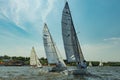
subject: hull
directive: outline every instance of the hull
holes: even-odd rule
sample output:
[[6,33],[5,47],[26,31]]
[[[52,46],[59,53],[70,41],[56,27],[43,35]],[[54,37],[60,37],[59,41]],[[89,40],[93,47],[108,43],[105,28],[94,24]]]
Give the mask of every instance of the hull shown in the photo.
[[50,70],[48,71],[50,72],[61,72],[67,69],[66,67],[54,67]]
[[84,75],[88,74],[87,69],[74,69],[69,71],[68,70],[68,74],[77,75]]
[[41,66],[31,66],[31,68],[44,68]]

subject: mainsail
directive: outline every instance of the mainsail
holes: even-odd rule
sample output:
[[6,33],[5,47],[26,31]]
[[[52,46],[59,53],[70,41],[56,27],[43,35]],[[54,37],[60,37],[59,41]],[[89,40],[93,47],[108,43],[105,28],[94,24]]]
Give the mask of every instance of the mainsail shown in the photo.
[[30,59],[30,65],[36,67],[42,67],[42,65],[39,60],[36,54],[34,47],[32,47],[32,49]]
[[81,49],[77,35],[75,30],[71,14],[68,3],[67,1],[63,10],[62,17],[62,32],[63,40],[65,51],[67,58],[68,62],[76,62],[77,64],[78,65],[83,66],[81,65],[85,65],[85,60]]
[[44,24],[43,34],[43,38],[44,46],[46,54],[48,61],[49,64],[56,64],[61,63],[59,64],[63,67],[67,67],[66,66],[63,60],[60,56],[60,53],[59,53],[57,48],[53,41],[52,37],[47,26],[47,24]]

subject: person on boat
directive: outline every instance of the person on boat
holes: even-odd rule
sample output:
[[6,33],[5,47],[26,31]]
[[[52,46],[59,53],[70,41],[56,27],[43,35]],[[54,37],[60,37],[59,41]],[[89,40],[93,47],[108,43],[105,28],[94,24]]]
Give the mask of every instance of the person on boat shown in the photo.
[[86,68],[87,66],[85,59],[82,63],[81,61],[81,68]]
[[83,69],[87,67],[86,61],[84,60],[85,61],[78,62],[78,66],[79,68],[83,68]]
[[60,60],[59,62],[58,60],[58,64],[57,62],[56,67],[62,67]]

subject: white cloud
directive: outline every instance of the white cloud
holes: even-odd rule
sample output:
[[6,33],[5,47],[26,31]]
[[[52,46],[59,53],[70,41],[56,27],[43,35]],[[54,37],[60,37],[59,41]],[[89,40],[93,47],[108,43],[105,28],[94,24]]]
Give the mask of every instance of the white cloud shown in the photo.
[[43,22],[46,21],[47,16],[48,16],[53,9],[54,4],[55,0],[13,0],[5,1],[3,0],[4,4],[0,5],[0,14],[1,14],[6,17],[17,25],[21,28],[27,31],[31,30],[30,29],[29,26],[24,25],[26,22],[32,24],[33,24],[34,28],[36,28],[37,31],[39,27],[40,28],[41,25],[43,25]]
[[13,16],[13,21],[23,29],[25,30],[29,30],[29,27],[28,26],[24,26],[24,23],[27,22],[31,23],[36,24],[41,17],[42,2],[41,0],[33,0],[35,1],[27,0],[11,0],[10,2],[11,14],[12,18]]
[[120,42],[120,37],[114,37],[110,38],[104,39],[104,43],[105,42],[113,44],[117,44],[116,45],[118,44],[119,46]]
[[47,8],[43,10],[42,14],[42,18],[43,22],[45,22],[48,15],[51,11],[53,7],[55,0],[48,0],[47,4]]
[[[119,38],[110,38],[108,39],[104,39],[105,41],[94,44],[84,44],[82,47],[83,53],[85,57],[85,59],[93,61],[97,61],[95,60],[99,61],[101,60],[104,61],[120,61],[119,55],[120,57],[120,51],[119,46],[120,48],[120,42]],[[106,42],[106,41],[110,41],[111,42]],[[117,44],[115,42],[116,40]]]
[[120,38],[118,37],[111,37],[113,38],[104,39],[104,41],[120,41]]
[[[0,19],[3,20],[3,19],[7,21],[17,25],[16,27],[17,27],[21,28],[26,31],[32,34],[30,36],[29,38],[28,35],[26,39],[26,36],[24,40],[21,36],[20,34],[19,37],[16,33],[11,31],[5,32],[4,31],[8,29],[6,28],[11,26],[5,26],[5,29],[0,33],[5,35],[2,35],[2,39],[1,40],[3,43],[1,48],[0,46],[0,49],[3,51],[0,53],[4,54],[6,53],[10,55],[15,55],[13,54],[24,56],[24,55],[29,56],[29,54],[30,50],[33,45],[37,45],[35,47],[36,49],[37,47],[36,52],[40,52],[37,54],[41,54],[38,56],[45,56],[44,52],[44,48],[42,44],[42,40],[40,40],[41,36],[37,33],[40,33],[40,29],[42,32],[42,29],[41,29],[44,22],[45,21],[46,21],[48,15],[53,11],[54,5],[54,4],[56,0],[0,0]],[[17,31],[18,28],[14,28],[16,29],[13,31]],[[10,37],[12,39],[9,39]],[[16,35],[18,36],[13,36]],[[4,26],[3,24],[2,26]],[[22,35],[24,35],[23,33]],[[6,36],[8,37],[5,37]],[[9,40],[9,43],[8,41]]]
[[[29,41],[24,39],[21,43],[20,41],[22,40],[17,39],[15,40],[9,39],[9,41],[5,40],[7,45],[6,47],[6,45],[1,43],[0,50],[0,55],[4,55],[15,56],[28,56],[29,58],[30,55],[32,46],[36,47],[35,48],[35,50],[38,56],[41,57],[46,57],[45,54],[43,45],[39,45],[41,44],[39,42],[31,41],[27,42]],[[14,44],[10,42],[14,41]],[[21,44],[18,44],[19,43]]]

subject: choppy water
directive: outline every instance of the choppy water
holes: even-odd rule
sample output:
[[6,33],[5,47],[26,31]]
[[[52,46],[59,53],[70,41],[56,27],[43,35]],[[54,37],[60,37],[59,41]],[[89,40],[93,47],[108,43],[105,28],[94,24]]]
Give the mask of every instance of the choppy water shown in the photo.
[[[67,75],[55,73],[40,73],[41,70],[39,68],[33,69],[35,68],[31,68],[28,66],[24,66],[20,67],[10,66],[4,67],[6,66],[0,66],[0,80],[120,80],[120,67],[88,67],[88,72],[89,72],[93,75],[83,75],[81,76]],[[47,70],[47,67],[42,68],[45,70]]]

